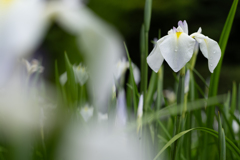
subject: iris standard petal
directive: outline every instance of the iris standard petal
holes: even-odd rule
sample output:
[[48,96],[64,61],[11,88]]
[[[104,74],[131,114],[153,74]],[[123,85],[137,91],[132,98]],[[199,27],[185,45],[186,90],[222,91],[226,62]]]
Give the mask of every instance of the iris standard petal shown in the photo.
[[167,36],[163,42],[159,45],[159,48],[161,52],[163,57],[167,62],[172,69],[176,72],[178,72],[191,58],[193,53],[195,42],[196,41],[185,33],[181,32],[176,32],[175,34],[171,34]]
[[147,62],[150,68],[157,73],[161,66],[164,60],[164,59],[161,53],[159,48],[159,44],[157,42],[157,46],[156,44],[152,51],[147,58]]
[[182,21],[184,22],[180,21],[178,22],[178,26],[179,26],[183,29],[184,33],[188,34],[188,26],[186,20]]

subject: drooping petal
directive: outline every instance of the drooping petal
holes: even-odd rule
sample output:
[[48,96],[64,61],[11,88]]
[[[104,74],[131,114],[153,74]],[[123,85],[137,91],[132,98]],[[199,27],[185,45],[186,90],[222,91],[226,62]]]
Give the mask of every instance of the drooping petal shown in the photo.
[[184,22],[180,21],[178,22],[178,26],[180,26],[183,30],[184,33],[188,34],[188,26],[186,20],[182,21]]
[[195,42],[196,41],[185,33],[181,32],[176,32],[175,34],[171,34],[167,36],[163,42],[159,45],[159,48],[161,52],[163,57],[167,62],[172,69],[176,72],[178,72],[191,58],[193,53]]
[[[213,73],[213,71],[217,65],[220,59],[221,55],[221,50],[217,42],[209,38],[208,38],[203,41],[207,44],[208,52],[208,64],[210,72]],[[200,50],[201,48],[201,43],[200,45]]]
[[161,66],[164,60],[164,59],[159,48],[159,44],[157,44],[153,49],[149,56],[147,58],[147,62],[149,66],[153,71],[157,73]]
[[208,37],[201,34],[197,34],[196,33],[195,38],[200,44],[200,49],[203,54],[208,60],[208,66],[211,73],[213,73],[213,71],[217,65],[220,59],[221,55],[221,50],[217,42],[209,38]]

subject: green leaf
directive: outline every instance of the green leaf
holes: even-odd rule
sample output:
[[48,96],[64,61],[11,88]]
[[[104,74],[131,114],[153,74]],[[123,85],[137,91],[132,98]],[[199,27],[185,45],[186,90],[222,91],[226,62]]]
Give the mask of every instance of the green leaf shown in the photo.
[[74,73],[73,68],[69,60],[66,51],[65,54],[65,62],[67,73],[67,84],[66,84],[69,89],[67,94],[70,95],[71,95],[70,100],[72,104],[77,102],[77,84],[75,80],[75,76]]
[[124,43],[125,48],[127,55],[129,63],[130,74],[132,87],[133,87],[133,98],[134,108],[136,112],[137,110],[137,106],[138,104],[137,99],[138,93],[136,84],[134,78],[132,65],[130,56],[129,55],[129,54],[126,44]]
[[236,82],[233,82],[232,94],[231,103],[231,109],[230,109],[233,113],[236,109],[237,101],[237,89]]
[[221,143],[222,147],[221,145],[220,156],[220,160],[226,160],[226,146],[225,133],[223,128],[220,130],[222,130],[221,134],[222,132]]
[[222,126],[220,114],[218,111],[218,138],[219,146],[220,160],[222,160],[222,152],[221,154],[223,146],[222,141],[222,135],[223,137],[222,130]]
[[[210,84],[209,89],[209,97],[211,97],[217,95],[219,79],[222,63],[224,56],[225,51],[230,33],[235,15],[238,3],[238,0],[234,0],[234,2],[233,2],[230,10],[226,21],[223,29],[221,35],[219,42],[219,45],[221,49],[222,54],[219,62],[217,67],[215,68],[214,72],[211,76]],[[211,109],[207,110],[207,127],[212,128],[213,120],[214,108],[209,108]]]
[[144,20],[145,32],[148,32],[150,27],[151,16],[152,8],[152,0],[146,0],[145,3],[144,16]]
[[217,95],[218,87],[219,78],[221,69],[222,63],[224,57],[225,51],[229,37],[233,22],[237,8],[238,2],[238,0],[234,0],[234,2],[233,2],[230,10],[226,21],[223,29],[221,35],[219,42],[219,45],[221,49],[222,54],[219,62],[217,66],[214,71],[214,72],[211,76],[210,86],[209,95],[209,96],[213,96]]
[[152,73],[149,84],[147,97],[146,100],[148,105],[150,105],[153,99],[153,96],[156,90],[157,84],[157,73],[153,72]]
[[[156,160],[166,149],[167,148],[173,143],[180,138],[186,134],[192,131],[197,130],[205,132],[212,135],[213,136],[217,138],[218,138],[218,132],[215,131],[211,129],[203,127],[196,127],[198,128],[193,128],[179,133],[176,135],[170,140],[168,142],[158,153],[155,157],[154,160]],[[229,149],[235,153],[238,158],[240,158],[240,151],[236,145],[230,140],[226,137],[224,136],[226,139],[228,149]]]
[[158,70],[157,85],[157,98],[156,102],[157,110],[160,110],[162,102],[163,94],[162,95],[163,91],[163,77],[164,67],[163,64],[160,68],[159,72]]
[[146,63],[145,50],[145,37],[144,26],[143,24],[141,29],[140,36],[140,43],[141,59],[141,85],[140,90],[142,93],[144,89],[144,85],[143,81],[145,77],[143,76],[145,76],[144,71]]

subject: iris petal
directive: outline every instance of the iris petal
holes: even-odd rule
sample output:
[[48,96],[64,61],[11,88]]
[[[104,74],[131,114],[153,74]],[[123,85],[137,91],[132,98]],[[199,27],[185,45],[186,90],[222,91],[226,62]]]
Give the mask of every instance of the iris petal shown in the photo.
[[200,43],[200,49],[203,54],[207,59],[208,57],[208,66],[211,73],[213,73],[213,71],[217,65],[220,59],[221,55],[221,50],[217,42],[207,37],[201,42],[203,43]]
[[150,68],[157,73],[161,66],[164,60],[159,48],[158,43],[153,49],[149,56],[147,58],[147,62]]
[[191,59],[193,53],[195,42],[196,41],[185,33],[182,32],[180,35],[178,35],[179,33],[168,35],[164,41],[159,45],[160,50],[162,54],[162,55],[172,69],[176,72],[177,72],[182,68],[183,68],[186,63]]
[[159,45],[164,41],[167,36],[165,36],[163,37],[157,41],[157,43],[153,49],[152,51],[147,58],[147,62],[150,68],[156,72],[157,73],[161,66],[164,60],[164,59],[159,48]]

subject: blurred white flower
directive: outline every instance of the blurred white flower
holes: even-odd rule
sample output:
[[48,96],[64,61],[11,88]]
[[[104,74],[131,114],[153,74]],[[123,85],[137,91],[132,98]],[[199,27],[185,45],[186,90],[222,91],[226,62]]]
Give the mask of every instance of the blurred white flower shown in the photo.
[[[126,73],[127,69],[129,69],[129,64],[128,60],[127,62],[125,58],[122,59],[117,62],[116,68],[114,74],[114,76],[117,81]],[[136,85],[137,84],[140,82],[140,71],[137,66],[133,63],[132,62],[133,74]]]
[[86,70],[86,66],[85,68],[81,63],[77,66],[75,65],[73,65],[73,69],[75,77],[76,82],[80,84],[81,86],[85,84],[88,79],[88,74]]
[[124,57],[123,59],[119,60],[116,65],[116,70],[115,68],[114,76],[116,80],[119,80],[124,73],[125,75],[125,73],[129,66],[129,64]]
[[45,7],[45,2],[41,0],[0,0],[0,58],[1,56],[0,63],[0,74],[1,72],[0,81],[0,86],[7,85],[4,83],[8,82],[10,77],[14,70],[17,63],[17,59],[22,58],[22,56],[28,55],[38,46],[40,42],[43,37],[47,27],[47,18],[44,13]]
[[44,69],[44,67],[40,65],[39,61],[35,59],[32,60],[31,63],[24,59],[22,60],[25,65],[29,76],[36,72],[42,73]]
[[[78,66],[74,65],[73,64],[73,69],[76,83],[79,83],[81,86],[85,84],[88,79],[88,74],[86,70],[86,66],[85,68],[81,63]],[[65,85],[65,84],[67,81],[67,72],[64,72],[59,78],[59,80],[61,84],[61,85]]]
[[137,134],[141,128],[142,130],[142,123],[143,109],[143,95],[142,93],[139,99],[139,101],[137,113]]
[[166,97],[168,101],[170,104],[175,102],[176,100],[176,94],[171,90],[165,90],[163,91],[164,97]]
[[232,125],[232,126],[234,133],[238,133],[239,131],[239,124],[235,121],[237,120],[233,120]]
[[143,114],[143,95],[142,93],[139,99],[138,109],[137,114],[138,118],[142,118]]
[[112,74],[114,71],[114,67],[117,61],[123,53],[122,41],[121,38],[116,31],[100,19],[92,12],[88,8],[83,5],[77,5],[76,0],[63,0],[59,1],[50,1],[47,6],[46,11],[48,16],[53,18],[64,30],[77,37],[77,43],[84,57],[85,63],[88,68],[89,77],[91,77],[89,85],[95,90],[89,93],[94,97],[94,104],[100,108],[105,108],[105,107],[109,97],[105,95],[111,95],[112,79]]
[[64,72],[59,78],[59,80],[62,86],[64,86],[67,81],[67,72]]
[[38,45],[40,41],[43,36],[47,26],[47,18],[44,13],[45,7],[45,2],[41,0],[1,0],[0,3],[0,48],[1,54],[6,54],[25,55],[32,51]]
[[88,105],[89,104],[85,104],[84,107],[83,106],[80,110],[80,113],[82,116],[85,122],[87,122],[93,115],[94,108],[93,107]]
[[116,120],[116,126],[120,128],[125,126],[127,122],[127,117],[126,102],[125,92],[123,88],[122,90],[119,91],[117,99],[117,105],[116,109],[117,107]]
[[102,114],[104,113],[98,112],[98,121],[100,122],[109,120],[108,119],[108,113]]
[[133,137],[128,134],[120,134],[119,132],[115,132],[109,129],[109,127],[101,125],[101,129],[97,126],[90,126],[90,132],[84,130],[84,127],[77,125],[73,125],[67,129],[62,140],[56,153],[56,159],[77,160],[133,160],[137,160],[142,159],[142,154],[139,143],[137,142],[135,137]]

